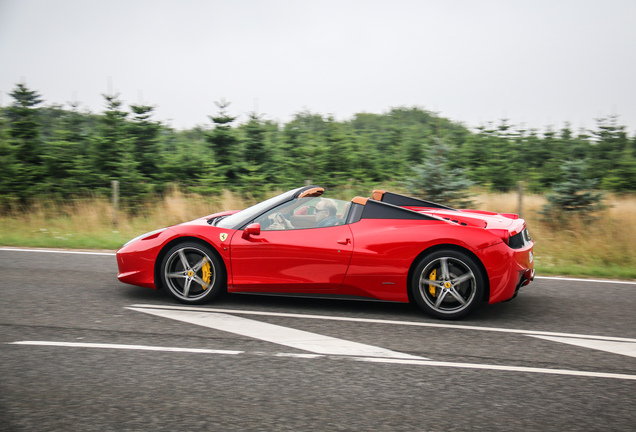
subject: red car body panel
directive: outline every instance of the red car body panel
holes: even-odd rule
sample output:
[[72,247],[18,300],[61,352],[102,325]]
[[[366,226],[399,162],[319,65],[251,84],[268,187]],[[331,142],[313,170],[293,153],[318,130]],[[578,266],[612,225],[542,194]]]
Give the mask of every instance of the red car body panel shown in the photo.
[[331,227],[273,231],[263,231],[256,235],[245,235],[244,229],[231,229],[214,226],[207,223],[211,218],[233,214],[229,212],[220,213],[145,235],[128,243],[117,252],[118,279],[125,283],[152,288],[159,287],[158,269],[164,252],[176,242],[188,239],[204,242],[213,248],[222,260],[227,274],[227,288],[229,292],[262,292],[331,294],[368,297],[386,301],[409,302],[410,272],[421,256],[440,248],[455,248],[472,255],[484,270],[487,284],[487,302],[494,303],[512,299],[520,286],[528,284],[534,275],[532,259],[533,242],[527,238],[522,247],[512,248],[506,243],[507,239],[525,231],[525,222],[516,216],[486,212],[449,210],[434,208],[408,206],[410,210],[428,216],[424,219],[363,218],[355,222]]
[[332,291],[341,286],[347,272],[353,249],[351,231],[348,225],[341,225],[332,227],[303,229],[290,231],[264,231],[258,236],[251,236],[244,238],[238,233],[233,235],[231,243],[231,253],[232,275],[228,288],[230,292],[249,291],[259,291],[282,292],[290,291],[301,292]]

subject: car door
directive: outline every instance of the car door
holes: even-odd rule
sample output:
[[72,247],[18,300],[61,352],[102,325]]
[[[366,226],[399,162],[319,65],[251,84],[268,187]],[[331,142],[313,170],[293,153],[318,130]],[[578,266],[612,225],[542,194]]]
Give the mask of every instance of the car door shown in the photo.
[[342,284],[348,268],[353,248],[353,237],[348,224],[329,227],[271,231],[262,231],[256,235],[243,236],[241,231],[236,232],[231,241],[230,253],[232,280],[228,280],[228,290],[233,291],[313,292],[334,290]]

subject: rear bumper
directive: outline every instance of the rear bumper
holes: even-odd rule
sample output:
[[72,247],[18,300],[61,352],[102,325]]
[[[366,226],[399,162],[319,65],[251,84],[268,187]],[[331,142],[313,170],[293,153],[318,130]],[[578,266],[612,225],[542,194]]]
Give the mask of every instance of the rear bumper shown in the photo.
[[482,260],[488,273],[488,277],[490,284],[490,294],[488,300],[490,304],[496,303],[512,299],[516,296],[521,287],[528,285],[534,278],[534,272],[533,263],[534,259],[533,252],[534,243],[530,243],[523,248],[519,249],[512,249],[504,243],[501,243],[483,250]]
[[510,300],[514,299],[517,295],[521,287],[528,285],[530,282],[534,280],[535,270],[533,269],[529,269],[528,271],[524,272],[520,275],[520,279],[519,282],[516,287],[513,296],[508,300]]

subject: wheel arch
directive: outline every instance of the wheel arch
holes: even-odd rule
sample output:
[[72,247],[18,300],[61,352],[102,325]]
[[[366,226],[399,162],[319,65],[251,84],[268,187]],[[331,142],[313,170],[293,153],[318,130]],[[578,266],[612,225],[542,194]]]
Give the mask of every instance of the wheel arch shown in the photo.
[[409,269],[407,280],[407,291],[409,302],[414,304],[415,300],[412,293],[412,280],[413,274],[420,261],[429,255],[442,250],[451,250],[463,253],[474,259],[475,262],[480,269],[484,280],[484,287],[482,301],[488,301],[490,294],[490,283],[487,270],[477,255],[467,248],[454,244],[447,243],[445,244],[438,244],[430,247],[422,251],[413,261]]
[[155,286],[159,289],[163,289],[160,273],[161,271],[161,264],[168,251],[176,244],[187,242],[197,243],[210,249],[217,257],[223,266],[224,276],[227,283],[227,277],[228,271],[224,260],[216,248],[211,244],[197,237],[189,236],[184,236],[182,237],[178,237],[170,241],[164,245],[155,260],[154,269],[154,280]]

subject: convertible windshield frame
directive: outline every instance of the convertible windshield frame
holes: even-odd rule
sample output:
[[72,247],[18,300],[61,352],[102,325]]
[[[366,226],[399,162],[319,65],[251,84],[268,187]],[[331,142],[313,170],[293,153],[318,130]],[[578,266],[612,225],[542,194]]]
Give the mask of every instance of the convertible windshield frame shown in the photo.
[[220,220],[216,226],[221,228],[238,230],[243,229],[250,222],[269,210],[295,198],[305,191],[315,188],[317,186],[306,186],[291,190],[279,195],[273,197],[261,202]]

